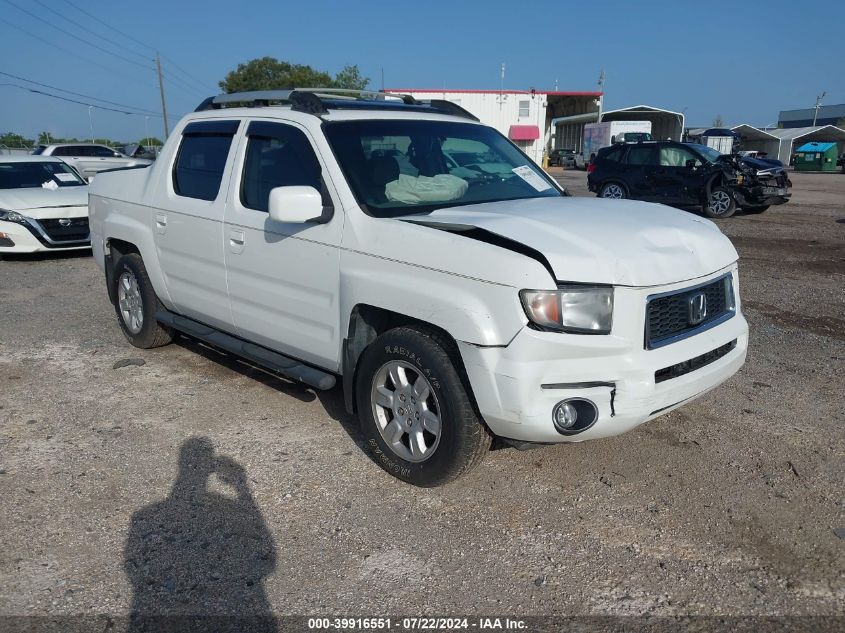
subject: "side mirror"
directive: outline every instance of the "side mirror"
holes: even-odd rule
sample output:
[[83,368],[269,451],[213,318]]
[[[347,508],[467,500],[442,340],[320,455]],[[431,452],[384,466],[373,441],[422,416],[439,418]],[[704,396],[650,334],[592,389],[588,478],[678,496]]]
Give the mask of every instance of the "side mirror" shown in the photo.
[[689,159],[685,161],[685,165],[687,169],[694,169],[696,166],[696,160],[692,159]]
[[321,194],[316,188],[309,186],[284,186],[275,188],[270,191],[268,208],[270,219],[282,223],[304,223],[322,218],[323,208]]

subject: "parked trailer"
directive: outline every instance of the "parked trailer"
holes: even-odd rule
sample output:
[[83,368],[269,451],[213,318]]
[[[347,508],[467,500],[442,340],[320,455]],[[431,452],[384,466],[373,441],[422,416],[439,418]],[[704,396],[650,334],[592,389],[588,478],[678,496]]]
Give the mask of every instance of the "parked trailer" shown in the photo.
[[589,162],[598,150],[618,142],[622,142],[625,134],[638,133],[651,133],[652,125],[651,121],[613,121],[601,123],[592,123],[584,126],[584,132],[583,155],[585,162]]

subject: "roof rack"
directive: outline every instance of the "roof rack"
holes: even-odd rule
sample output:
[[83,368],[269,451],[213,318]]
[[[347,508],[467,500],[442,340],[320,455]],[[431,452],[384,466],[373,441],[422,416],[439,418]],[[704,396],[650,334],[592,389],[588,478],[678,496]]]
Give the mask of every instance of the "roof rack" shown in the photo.
[[297,88],[282,90],[251,91],[235,93],[226,93],[207,98],[196,108],[196,112],[235,106],[264,107],[274,104],[289,104],[293,110],[321,116],[328,113],[330,109],[343,109],[354,104],[359,107],[369,104],[374,108],[411,106],[418,111],[434,111],[479,121],[479,119],[460,106],[449,101],[437,99],[427,100],[416,100],[412,95],[380,91],[358,90],[333,88]]

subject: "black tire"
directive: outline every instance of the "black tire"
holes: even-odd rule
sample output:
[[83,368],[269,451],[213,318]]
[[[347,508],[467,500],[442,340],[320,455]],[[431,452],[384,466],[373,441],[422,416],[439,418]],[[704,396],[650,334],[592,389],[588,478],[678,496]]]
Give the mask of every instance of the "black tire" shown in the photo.
[[743,211],[748,214],[757,214],[762,213],[769,209],[771,205],[760,205],[762,206],[747,207],[743,207]]
[[[400,327],[384,333],[364,351],[357,374],[356,397],[361,428],[368,448],[375,462],[386,471],[405,482],[422,487],[439,486],[454,480],[480,463],[490,448],[492,438],[479,416],[468,390],[468,382],[459,360],[458,352],[453,342],[435,330],[423,327]],[[401,421],[397,413],[402,411],[397,386],[393,385],[396,407],[392,409],[382,406],[382,413],[375,412],[378,406],[373,394],[383,372],[399,363],[406,365],[405,376],[417,372],[417,376],[424,376],[431,392],[424,406],[432,411],[435,406],[440,422],[439,440],[430,440],[432,453],[421,461],[408,460],[386,441],[380,426],[386,419],[388,424]],[[410,431],[400,433],[402,446],[410,453]],[[418,426],[416,431],[423,434],[423,427]]]
[[624,199],[628,198],[628,193],[626,187],[621,183],[614,181],[609,181],[602,184],[598,193],[598,197],[609,199]]
[[[155,318],[155,312],[164,308],[155,293],[140,255],[135,253],[131,253],[118,258],[112,277],[112,293],[117,320],[126,338],[133,346],[144,349],[159,347],[168,344],[173,340],[174,332],[171,328],[161,325]],[[125,283],[132,285],[132,278],[137,285],[137,296],[134,296],[134,305],[142,316],[140,327],[136,328],[137,321],[133,321],[129,313],[127,300],[122,300],[121,285]]]
[[736,210],[737,206],[735,201],[729,190],[721,186],[715,186],[710,191],[709,197],[702,206],[702,211],[708,218],[717,219],[723,219],[733,216]]

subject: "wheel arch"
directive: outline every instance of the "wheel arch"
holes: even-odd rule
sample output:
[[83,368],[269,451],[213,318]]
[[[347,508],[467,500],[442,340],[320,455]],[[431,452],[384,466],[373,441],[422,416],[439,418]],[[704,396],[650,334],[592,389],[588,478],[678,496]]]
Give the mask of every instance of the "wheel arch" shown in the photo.
[[118,260],[125,255],[131,253],[135,253],[140,255],[140,251],[136,245],[128,241],[117,238],[107,238],[105,241],[105,254],[104,259],[105,263],[104,268],[109,298],[113,305],[116,300],[113,284],[114,272]]
[[404,314],[387,309],[363,303],[359,303],[354,306],[350,314],[348,329],[343,343],[342,356],[342,376],[344,401],[347,412],[353,415],[357,412],[355,393],[358,368],[363,351],[384,332],[403,326],[412,326],[437,332],[453,346],[450,351],[457,364],[456,369],[464,381],[469,395],[473,398],[471,386],[466,378],[466,374],[456,340],[448,331],[432,323]]

